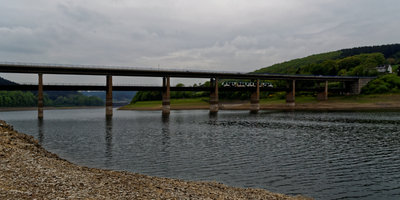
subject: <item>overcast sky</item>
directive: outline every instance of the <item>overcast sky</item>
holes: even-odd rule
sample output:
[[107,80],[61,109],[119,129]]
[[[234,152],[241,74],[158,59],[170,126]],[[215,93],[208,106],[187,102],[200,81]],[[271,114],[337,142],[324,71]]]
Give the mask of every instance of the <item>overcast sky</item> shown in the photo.
[[[318,53],[359,46],[399,43],[400,27],[400,1],[396,0],[200,0],[34,0],[0,0],[0,61],[69,64],[118,65],[116,66],[208,70],[248,72],[277,63]],[[35,81],[35,77],[0,74],[16,81]],[[48,76],[44,81],[57,82],[58,76]],[[104,78],[89,78],[86,82],[95,82]],[[79,77],[74,77],[68,80],[78,81]]]

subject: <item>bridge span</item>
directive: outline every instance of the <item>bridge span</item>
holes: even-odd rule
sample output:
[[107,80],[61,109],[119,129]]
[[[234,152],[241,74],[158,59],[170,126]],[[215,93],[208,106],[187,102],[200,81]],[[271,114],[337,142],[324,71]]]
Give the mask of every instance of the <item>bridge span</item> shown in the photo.
[[[259,74],[232,72],[197,71],[193,70],[167,70],[136,68],[126,68],[107,66],[73,65],[63,65],[16,63],[0,63],[0,73],[9,73],[38,74],[38,85],[6,85],[0,86],[0,90],[38,90],[38,117],[43,119],[43,90],[99,90],[106,91],[106,116],[112,116],[112,91],[162,91],[162,112],[164,116],[170,114],[170,91],[210,91],[210,113],[214,113],[218,112],[218,91],[252,91],[250,112],[256,113],[260,110],[259,101],[260,91],[286,91],[286,101],[288,106],[295,106],[296,81],[316,81],[324,83],[324,88],[302,89],[309,91],[311,90],[318,91],[317,100],[327,100],[328,96],[328,82],[344,82],[345,87],[342,92],[349,94],[359,94],[362,87],[375,77],[334,76],[296,75],[274,74]],[[106,86],[64,85],[43,85],[43,74],[80,75],[87,75],[106,76]],[[162,78],[162,86],[113,86],[113,76],[146,77],[158,77]],[[170,78],[210,78],[210,87],[170,87]],[[255,81],[254,87],[218,87],[218,81],[222,79],[243,79]],[[284,80],[288,82],[287,88],[274,88],[260,87],[260,80]]]

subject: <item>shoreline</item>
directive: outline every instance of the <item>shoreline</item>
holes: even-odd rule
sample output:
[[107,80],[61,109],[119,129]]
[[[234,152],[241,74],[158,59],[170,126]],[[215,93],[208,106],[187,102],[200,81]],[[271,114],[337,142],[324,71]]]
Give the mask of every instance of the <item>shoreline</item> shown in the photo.
[[[284,103],[266,104],[260,104],[260,111],[265,110],[272,110],[295,111],[369,111],[367,110],[376,111],[400,111],[400,102],[388,102],[366,103],[327,103],[321,102],[319,103],[296,103],[295,106],[289,106]],[[250,110],[251,106],[249,103],[219,103],[219,110]],[[161,111],[163,106],[159,106],[137,107],[114,107],[118,110],[125,111]],[[171,105],[170,110],[209,110],[209,105]],[[106,108],[103,106],[81,106],[77,107],[44,107],[44,110],[58,110],[81,109],[95,109]],[[0,112],[23,111],[34,111],[38,109],[37,107],[0,107]]]
[[243,188],[231,187],[220,183],[214,182],[187,181],[176,179],[155,177],[122,171],[116,171],[79,166],[57,156],[57,155],[46,150],[31,136],[16,131],[4,121],[0,121],[0,199],[54,199],[58,198],[87,199],[258,199],[291,200],[305,200],[310,198],[299,196],[289,196],[277,193],[273,193],[263,189]]
[[[284,104],[260,104],[260,110],[279,110],[318,111],[351,111],[370,110],[374,110],[378,111],[380,110],[384,111],[393,110],[400,110],[400,102],[394,102],[386,103],[388,102],[374,103],[325,103],[296,103],[295,106],[291,106]],[[245,103],[241,104],[219,104],[219,110],[250,110],[251,106],[249,103]],[[198,105],[181,105],[177,106],[171,105],[171,110],[208,110],[210,106]],[[131,110],[138,111],[149,111],[162,110],[162,106],[156,106],[150,107],[137,107],[139,108],[131,107],[121,107],[117,110],[123,110],[127,111]]]
[[[381,111],[400,110],[400,93],[394,93],[392,94],[380,94],[364,95],[342,96],[334,96],[324,101],[317,101],[314,96],[302,96],[296,97],[295,105],[288,105],[284,99],[270,98],[260,99],[259,106],[260,110],[264,110],[311,111],[358,111],[362,110]],[[170,110],[209,110],[210,106],[208,103],[208,99],[200,98],[188,99],[171,99]],[[219,110],[250,110],[252,106],[248,100],[238,100],[220,99],[219,104]],[[140,101],[134,104],[131,104],[118,108],[118,110],[139,110],[143,111],[148,110],[162,110],[162,105],[161,101]]]

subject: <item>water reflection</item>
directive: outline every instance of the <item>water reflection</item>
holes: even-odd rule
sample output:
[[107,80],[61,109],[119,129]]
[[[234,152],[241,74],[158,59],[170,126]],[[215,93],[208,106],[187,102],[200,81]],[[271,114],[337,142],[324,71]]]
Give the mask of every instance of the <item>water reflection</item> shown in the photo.
[[213,112],[209,112],[209,119],[212,120],[217,120],[218,118],[218,113]]
[[163,125],[166,124],[168,124],[169,123],[170,117],[169,115],[162,115],[162,119]]
[[169,146],[170,134],[170,119],[169,115],[163,115],[162,118],[162,130],[161,128],[162,136],[162,143],[163,147],[162,151],[165,152],[166,152],[170,145]]
[[44,134],[43,119],[44,118],[38,118],[38,124],[37,122],[38,128],[38,136],[39,144],[43,145],[41,144],[43,144]]
[[106,117],[105,130],[105,137],[106,147],[105,156],[107,159],[105,160],[110,161],[108,160],[112,159],[112,148],[113,132],[113,123],[111,115]]

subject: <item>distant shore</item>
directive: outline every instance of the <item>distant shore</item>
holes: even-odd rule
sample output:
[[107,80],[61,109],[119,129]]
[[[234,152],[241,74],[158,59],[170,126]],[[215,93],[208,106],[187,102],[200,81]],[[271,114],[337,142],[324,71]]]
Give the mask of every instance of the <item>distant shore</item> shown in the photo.
[[[268,99],[260,101],[260,110],[334,110],[345,110],[349,111],[354,110],[354,111],[361,110],[400,110],[400,94],[388,94],[384,95],[353,96],[347,97],[335,97],[331,98],[326,101],[316,101],[314,97],[299,97],[294,106],[290,106],[286,104],[285,100],[270,100]],[[193,100],[186,100],[188,101],[179,100],[175,101],[171,100],[171,110],[205,110],[209,109],[208,103],[203,99],[197,101]],[[121,107],[119,110],[162,110],[161,101],[153,101],[149,102],[138,102],[137,104],[133,104]],[[250,105],[249,101],[227,101],[221,100],[219,104],[219,110],[250,110],[251,105]]]
[[0,122],[0,199],[56,199],[60,198],[75,199],[246,199],[301,200],[310,199],[305,197],[299,196],[294,197],[276,193],[273,193],[263,189],[239,188],[227,186],[216,182],[203,182],[187,181],[175,179],[154,177],[134,173],[91,168],[76,165],[46,150],[31,136],[21,133],[16,132],[13,127],[7,124],[3,121]]
[[[44,107],[44,110],[50,110],[67,109],[91,109],[104,108],[104,106],[71,106],[67,107]],[[39,108],[35,107],[0,107],[0,112],[7,111],[23,111],[36,110]]]

